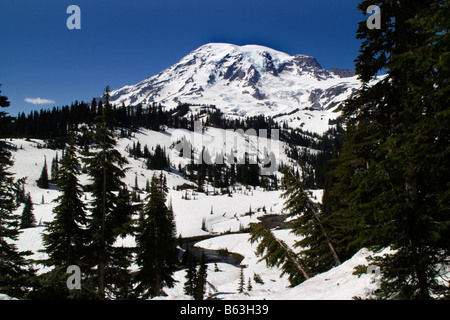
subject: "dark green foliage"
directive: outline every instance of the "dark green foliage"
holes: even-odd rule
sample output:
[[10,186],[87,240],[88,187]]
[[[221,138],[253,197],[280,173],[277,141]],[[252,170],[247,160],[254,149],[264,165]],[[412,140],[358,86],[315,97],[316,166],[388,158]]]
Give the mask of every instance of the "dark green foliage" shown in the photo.
[[204,252],[202,251],[198,264],[198,266],[194,256],[188,251],[186,252],[187,258],[186,280],[184,284],[184,294],[192,296],[196,300],[203,300],[205,293],[207,285],[207,271],[206,258]]
[[[363,39],[361,53],[356,62],[356,71],[364,83],[359,95],[347,103],[343,109],[347,127],[342,151],[335,161],[326,198],[327,211],[335,211],[335,222],[340,224],[343,235],[340,246],[350,248],[366,246],[378,249],[389,247],[395,251],[372,261],[382,269],[382,286],[379,293],[381,298],[426,299],[449,295],[449,283],[439,282],[443,265],[448,265],[450,220],[449,171],[448,161],[450,117],[448,98],[450,89],[449,48],[449,4],[442,0],[411,1],[378,1],[382,15],[381,30],[369,30],[362,21],[358,30],[358,38]],[[388,75],[376,84],[369,87],[368,82],[384,68]],[[364,0],[359,7],[364,12],[372,1]]]
[[[6,294],[12,297],[21,298],[29,291],[30,285],[30,278],[35,274],[25,257],[31,253],[27,252],[19,252],[12,241],[17,240],[19,235],[19,227],[20,217],[13,213],[16,208],[14,182],[8,170],[13,163],[11,159],[10,147],[6,141],[0,139],[0,293]],[[7,116],[6,112],[0,110],[0,137],[7,135],[7,131],[10,127],[12,117]],[[0,95],[0,107],[5,108],[9,106],[9,102],[6,96]]]
[[36,221],[33,212],[34,208],[32,200],[30,193],[28,193],[25,199],[25,204],[24,208],[22,212],[21,219],[20,227],[21,229],[30,228],[36,226]]
[[289,226],[292,232],[301,240],[296,241],[295,247],[303,249],[298,254],[293,252],[284,242],[276,238],[269,229],[260,224],[251,224],[250,231],[250,242],[259,242],[256,253],[262,257],[269,266],[281,266],[283,273],[288,274],[292,286],[299,284],[312,275],[326,271],[332,267],[340,264],[341,262],[335,247],[332,232],[333,230],[327,222],[327,217],[324,216],[320,205],[312,201],[298,178],[285,167],[283,170],[284,175],[283,182],[286,186],[286,190],[282,196],[286,199],[284,208],[288,210]]
[[14,188],[15,194],[14,192],[15,198],[15,202],[17,206],[21,204],[21,203],[25,203],[26,194],[25,189],[25,184],[26,178],[21,178],[14,182]]
[[148,169],[157,170],[163,170],[168,168],[169,167],[169,163],[168,158],[166,155],[165,149],[163,149],[159,144],[155,147],[154,154],[150,155],[148,159],[147,164]]
[[236,164],[236,182],[241,183],[245,185],[258,186],[260,185],[260,169],[257,163],[255,163],[255,160],[250,160],[249,155],[245,153],[244,159],[241,164]]
[[58,174],[59,165],[58,152],[55,157],[52,159],[51,168],[51,181],[54,183],[56,183],[57,178]]
[[282,275],[287,274],[290,282],[291,286],[295,286],[299,284],[310,277],[308,272],[302,264],[301,257],[292,251],[292,250],[284,241],[277,239],[269,229],[261,224],[255,223],[250,223],[250,237],[249,242],[254,243],[259,242],[256,250],[256,254],[263,257],[259,260],[265,260],[266,264],[270,267],[276,266],[281,268],[282,272]]
[[70,275],[66,271],[67,269],[63,267],[57,267],[48,272],[38,276],[34,281],[34,287],[32,291],[26,295],[26,299],[33,300],[86,300],[99,299],[98,293],[94,282],[92,278],[87,278],[82,275],[81,283],[82,281],[81,289],[75,289],[69,290],[67,286],[67,280]]
[[93,267],[97,266],[97,274],[99,295],[104,297],[107,289],[113,291],[118,289],[110,285],[114,278],[130,264],[131,252],[113,246],[118,236],[123,236],[129,226],[133,209],[125,210],[121,204],[127,203],[128,199],[122,199],[125,195],[117,192],[126,188],[122,180],[125,176],[125,166],[127,161],[116,148],[116,137],[114,131],[114,113],[109,101],[109,86],[104,95],[105,102],[102,106],[100,115],[97,119],[96,130],[93,138],[95,142],[94,151],[89,152],[84,160],[87,166],[87,171],[92,182],[88,189],[92,192],[91,213],[90,222],[87,230],[92,240],[89,247],[91,252],[89,264]]
[[136,243],[136,263],[141,267],[135,277],[137,294],[142,298],[158,296],[163,294],[163,286],[172,287],[175,281],[172,276],[176,269],[178,262],[178,254],[176,246],[176,232],[171,207],[166,205],[166,198],[167,188],[163,174],[159,179],[155,174],[152,178],[150,186],[150,192],[137,228]]
[[205,255],[203,251],[200,257],[200,259],[196,277],[196,286],[194,290],[194,298],[197,300],[203,300],[206,291],[207,283],[207,268]]
[[244,275],[244,267],[241,266],[240,269],[240,274],[239,283],[238,292],[240,293],[244,293],[245,282]]
[[77,156],[77,151],[72,138],[61,161],[61,166],[58,172],[56,183],[61,193],[59,197],[55,200],[57,204],[53,211],[54,213],[54,218],[52,222],[46,223],[47,229],[43,236],[45,251],[49,257],[45,264],[64,267],[71,265],[76,265],[80,267],[86,266],[86,256],[88,253],[85,247],[90,243],[86,229],[88,222],[86,207],[82,200],[83,191],[82,187],[78,181],[80,163]]
[[313,274],[320,273],[340,264],[341,262],[334,246],[330,230],[331,228],[326,222],[326,218],[322,213],[320,204],[313,202],[310,197],[304,189],[301,183],[292,173],[285,169],[285,181],[287,188],[283,195],[286,200],[284,206],[285,209],[289,210],[288,217],[291,218],[289,225],[293,233],[301,239],[295,243],[295,247],[303,248],[301,253],[302,257],[302,261],[306,268]]
[[183,289],[185,294],[187,295],[194,296],[197,280],[197,275],[196,264],[194,256],[191,253],[189,249],[187,249],[186,253],[185,253],[187,257],[186,272],[185,276],[186,278]]
[[49,187],[49,181],[47,163],[45,158],[44,163],[44,165],[42,169],[40,177],[37,182],[38,187],[42,188],[43,189],[48,189]]

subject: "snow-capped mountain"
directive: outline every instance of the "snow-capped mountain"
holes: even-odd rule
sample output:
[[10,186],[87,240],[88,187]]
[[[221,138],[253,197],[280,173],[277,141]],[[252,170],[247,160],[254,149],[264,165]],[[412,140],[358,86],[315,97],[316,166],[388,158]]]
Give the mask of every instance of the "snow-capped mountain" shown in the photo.
[[[318,131],[326,130],[329,118],[336,118],[337,114],[332,112],[340,103],[358,90],[360,83],[350,70],[334,69],[330,71],[323,69],[314,57],[303,55],[291,55],[266,47],[255,45],[240,46],[221,43],[211,43],[202,46],[184,57],[179,62],[156,75],[144,80],[137,84],[123,87],[111,92],[111,101],[115,104],[137,105],[141,103],[145,106],[153,102],[160,103],[167,107],[172,108],[182,103],[214,105],[229,116],[251,116],[263,114],[274,117],[281,121],[289,121],[293,127],[306,126],[307,130]],[[319,119],[324,125],[317,124],[309,125],[307,121],[313,118]]]

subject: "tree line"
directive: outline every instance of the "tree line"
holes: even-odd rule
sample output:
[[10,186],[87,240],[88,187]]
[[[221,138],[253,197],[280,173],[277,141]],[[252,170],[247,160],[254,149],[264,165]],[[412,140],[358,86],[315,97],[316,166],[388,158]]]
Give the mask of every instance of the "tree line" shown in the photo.
[[[230,119],[214,106],[201,106],[198,114],[188,114],[192,106],[188,104],[181,104],[173,109],[166,108],[160,104],[154,103],[145,107],[140,104],[136,106],[112,106],[112,110],[114,122],[113,126],[119,131],[122,138],[131,137],[132,133],[142,128],[159,131],[167,127],[194,131],[194,121],[201,120],[204,126],[210,126],[224,129],[243,130],[253,129],[258,134],[261,129],[267,130],[267,137],[271,136],[271,130],[279,130],[279,140],[288,143],[290,150],[288,154],[302,168],[304,181],[310,188],[324,188],[327,163],[335,149],[339,148],[342,137],[342,127],[338,122],[337,129],[332,127],[322,135],[305,131],[300,128],[293,129],[278,123],[272,118],[260,115],[241,119]],[[50,110],[31,111],[28,115],[22,112],[11,122],[9,137],[44,139],[46,147],[54,149],[64,149],[70,134],[76,132],[75,142],[85,153],[94,142],[93,131],[97,117],[101,115],[104,107],[104,99],[94,99],[89,103],[76,101],[69,106],[54,107]],[[258,164],[249,164],[236,169],[243,172],[236,175],[237,182],[254,186],[265,185],[269,182],[258,178]],[[147,166],[153,168],[155,164],[151,165],[150,154],[145,150],[131,150],[130,154],[138,158],[142,157],[148,160]],[[170,168],[170,161],[162,160],[158,153],[153,160],[158,167]],[[319,152],[311,152],[307,149],[319,150]],[[233,175],[233,170],[229,168],[229,174]],[[224,176],[222,180],[229,180]]]

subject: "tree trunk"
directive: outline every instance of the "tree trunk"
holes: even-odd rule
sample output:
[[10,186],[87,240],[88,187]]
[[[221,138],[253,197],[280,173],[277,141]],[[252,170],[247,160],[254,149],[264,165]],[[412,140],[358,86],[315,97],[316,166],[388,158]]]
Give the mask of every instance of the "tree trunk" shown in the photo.
[[[102,207],[102,211],[101,232],[100,253],[98,270],[99,282],[99,292],[102,299],[104,299],[105,293],[105,232],[106,210],[106,168],[104,163],[103,165],[103,174]],[[104,156],[106,154],[104,151]],[[106,159],[103,160],[106,162]]]
[[295,253],[290,250],[285,243],[281,241],[277,238],[274,235],[274,238],[280,246],[284,248],[286,250],[287,254],[287,256],[295,265],[302,273],[306,280],[310,278],[307,272],[296,258],[296,257]]
[[312,207],[313,213],[318,223],[322,233],[329,247],[336,265],[340,265],[342,263],[341,262],[333,245],[325,229],[322,224],[318,214],[319,209],[317,207],[312,201],[308,199],[309,200]]

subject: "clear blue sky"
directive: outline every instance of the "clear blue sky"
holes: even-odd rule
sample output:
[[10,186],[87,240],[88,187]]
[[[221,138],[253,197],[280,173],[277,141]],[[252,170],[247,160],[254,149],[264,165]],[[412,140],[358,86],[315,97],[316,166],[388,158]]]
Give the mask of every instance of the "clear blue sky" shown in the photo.
[[[90,101],[94,97],[100,96],[107,85],[114,89],[130,84],[134,84],[167,68],[198,47],[209,42],[225,42],[239,45],[252,44],[264,45],[291,54],[305,54],[314,56],[324,68],[353,68],[361,42],[354,38],[358,23],[366,18],[357,10],[358,0],[126,0],[44,0],[0,0],[0,80],[2,95],[8,96],[12,104],[8,111],[14,117],[20,112],[69,104],[76,100]],[[81,8],[81,30],[70,30],[65,26],[70,14],[66,13],[67,7],[73,4]],[[35,104],[25,101],[26,97],[35,102],[37,97],[54,102]]]

